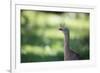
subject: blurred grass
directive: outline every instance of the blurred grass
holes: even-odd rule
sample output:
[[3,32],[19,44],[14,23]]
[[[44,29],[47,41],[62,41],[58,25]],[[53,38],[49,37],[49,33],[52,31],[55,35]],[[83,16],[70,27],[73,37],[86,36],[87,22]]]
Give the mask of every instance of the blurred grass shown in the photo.
[[64,36],[63,33],[58,30],[59,26],[62,22],[64,22],[66,26],[70,29],[70,47],[75,51],[80,54],[82,60],[89,59],[89,13],[80,13],[62,12],[53,12],[39,11],[25,10],[21,10],[21,61],[22,63],[29,62],[37,62],[54,61],[63,61],[64,59],[64,49],[63,44],[64,46],[63,40]]

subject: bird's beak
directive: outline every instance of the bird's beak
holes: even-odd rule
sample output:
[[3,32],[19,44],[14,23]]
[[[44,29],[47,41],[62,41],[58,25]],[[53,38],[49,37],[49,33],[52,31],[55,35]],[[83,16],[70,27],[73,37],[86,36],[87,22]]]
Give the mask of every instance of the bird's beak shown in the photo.
[[62,30],[62,28],[59,28],[59,30]]

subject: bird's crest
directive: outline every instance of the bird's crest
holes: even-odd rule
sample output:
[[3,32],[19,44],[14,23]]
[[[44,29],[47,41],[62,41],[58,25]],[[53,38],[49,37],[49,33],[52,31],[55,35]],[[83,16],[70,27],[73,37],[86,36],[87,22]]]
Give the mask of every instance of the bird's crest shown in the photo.
[[65,24],[60,24],[60,27],[63,28],[65,27]]
[[60,26],[59,30],[60,30],[64,32],[68,32],[70,30],[65,26],[64,22],[63,24],[60,24]]

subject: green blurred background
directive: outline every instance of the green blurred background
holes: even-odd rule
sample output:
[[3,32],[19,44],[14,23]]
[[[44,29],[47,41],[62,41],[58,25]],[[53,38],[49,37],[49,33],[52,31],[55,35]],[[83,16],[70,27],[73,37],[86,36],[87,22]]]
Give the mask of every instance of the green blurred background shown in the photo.
[[65,23],[66,27],[68,27],[70,30],[70,46],[75,52],[79,53],[82,60],[90,59],[89,58],[89,13],[73,12],[63,12],[43,11],[25,10],[21,10],[21,17],[20,15],[21,21],[21,54],[21,63],[34,62],[39,62],[56,61],[63,61],[64,59],[64,44],[63,42],[64,36],[62,32],[58,30],[59,26],[61,23]]

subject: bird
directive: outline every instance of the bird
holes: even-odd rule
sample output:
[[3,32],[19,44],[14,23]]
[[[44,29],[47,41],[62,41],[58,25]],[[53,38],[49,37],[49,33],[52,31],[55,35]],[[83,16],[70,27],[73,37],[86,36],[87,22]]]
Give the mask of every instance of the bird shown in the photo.
[[80,60],[80,55],[71,49],[69,45],[70,39],[70,32],[68,28],[69,27],[65,27],[65,24],[60,24],[59,30],[63,32],[64,36],[64,58],[65,62],[67,60]]

